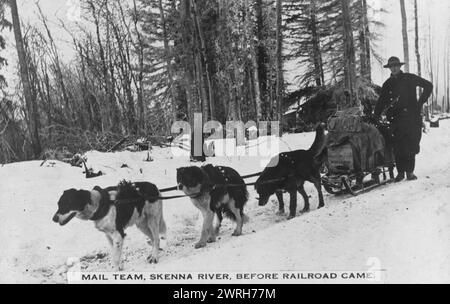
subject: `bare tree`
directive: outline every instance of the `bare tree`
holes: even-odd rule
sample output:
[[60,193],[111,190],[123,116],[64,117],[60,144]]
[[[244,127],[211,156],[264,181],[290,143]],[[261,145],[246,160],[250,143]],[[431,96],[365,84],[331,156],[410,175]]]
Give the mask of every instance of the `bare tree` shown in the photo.
[[41,153],[41,146],[39,136],[39,116],[37,102],[32,93],[30,83],[30,78],[28,69],[26,56],[18,11],[16,0],[10,0],[9,3],[11,8],[13,28],[18,56],[21,79],[28,117],[28,126],[30,134],[34,156],[35,157],[39,157]]
[[408,72],[410,71],[409,64],[409,48],[408,37],[407,18],[406,13],[405,2],[404,0],[400,0],[401,13],[402,23],[402,31],[403,41],[404,55],[405,67],[405,71]]
[[[433,37],[431,31],[431,21],[429,17],[428,20],[428,44],[429,48],[428,59],[428,65],[431,81],[432,83],[436,83],[433,81],[435,80],[434,75],[434,70],[433,63],[434,65],[433,56]],[[433,89],[431,98],[432,98],[428,113],[428,120],[430,114],[432,115],[434,111],[435,105],[434,107],[435,101],[435,89],[434,91]]]
[[[144,68],[144,44],[141,32],[138,25],[139,20],[138,15],[139,13],[137,7],[136,0],[133,0],[133,10],[132,17],[134,26],[134,30],[136,37],[136,45],[135,52],[137,53],[138,61],[138,68],[137,76],[133,78],[135,87],[137,92],[137,102],[139,110],[139,126],[142,131],[147,131],[147,126],[145,117],[146,115],[146,108],[144,104],[143,95],[143,90]],[[165,23],[163,27],[165,29]]]
[[417,70],[418,76],[421,76],[422,72],[421,71],[421,58],[419,48],[419,34],[418,9],[417,0],[414,0],[414,4],[415,20],[415,49],[417,64]]
[[447,113],[450,113],[450,55],[449,38],[449,34],[447,37],[447,50],[445,58],[446,66],[447,77],[446,78],[446,84],[447,102]]

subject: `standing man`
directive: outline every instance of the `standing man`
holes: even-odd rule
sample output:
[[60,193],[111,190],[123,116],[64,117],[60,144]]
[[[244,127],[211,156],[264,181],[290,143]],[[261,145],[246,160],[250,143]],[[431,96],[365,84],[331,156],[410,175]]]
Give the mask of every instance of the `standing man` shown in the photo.
[[[414,175],[415,163],[415,157],[420,151],[420,142],[422,134],[422,107],[427,101],[432,92],[433,88],[432,83],[416,75],[402,72],[401,67],[404,63],[400,62],[399,58],[395,57],[391,57],[383,68],[390,68],[391,72],[391,76],[383,85],[381,93],[374,112],[376,118],[378,121],[383,112],[391,122],[394,142],[394,153],[398,174],[395,179],[396,183],[402,181],[405,177],[405,172],[407,180],[415,180],[418,178]],[[423,92],[417,101],[417,87],[423,88]]]

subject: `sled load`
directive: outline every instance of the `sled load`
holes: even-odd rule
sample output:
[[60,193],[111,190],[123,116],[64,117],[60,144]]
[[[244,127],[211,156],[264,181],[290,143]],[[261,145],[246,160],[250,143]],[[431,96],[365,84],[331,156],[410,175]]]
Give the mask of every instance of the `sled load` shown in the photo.
[[[348,192],[354,195],[391,181],[393,177],[394,160],[389,125],[380,123],[376,125],[369,123],[361,114],[359,108],[354,108],[340,111],[328,119],[328,132],[322,153],[326,154],[325,167],[325,174],[322,178],[323,185],[326,191],[332,194],[336,194]],[[390,180],[387,179],[386,172],[389,170]],[[370,180],[365,182],[365,179],[370,176]],[[380,174],[383,174],[383,180],[380,179]]]

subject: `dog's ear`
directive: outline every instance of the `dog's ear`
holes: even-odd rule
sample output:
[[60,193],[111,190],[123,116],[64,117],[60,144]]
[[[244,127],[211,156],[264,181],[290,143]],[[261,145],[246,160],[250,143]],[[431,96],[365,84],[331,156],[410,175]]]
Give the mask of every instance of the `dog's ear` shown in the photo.
[[73,199],[75,204],[80,211],[84,209],[87,204],[91,204],[91,195],[90,191],[82,190],[78,190],[75,195]]
[[71,211],[79,211],[83,210],[88,203],[90,203],[90,191],[71,189],[69,189],[64,191],[63,195],[60,198],[58,202],[58,212],[64,214]]
[[74,196],[77,191],[76,189],[72,188],[70,189],[66,190],[63,192],[63,196],[64,195]]
[[186,168],[181,167],[179,168],[177,168],[177,176],[180,175],[182,175],[185,169]]
[[65,190],[59,199],[57,204],[58,204],[59,209],[58,210],[66,209],[71,203],[76,194],[77,190],[72,188],[72,189]]
[[184,173],[184,168],[177,168],[176,175],[177,182],[180,182],[180,180]]
[[73,188],[71,189],[65,190],[59,200],[58,204],[68,204],[73,201],[77,194],[77,190]]
[[201,167],[203,168],[197,167],[193,167],[193,171],[192,174],[195,181],[199,183],[203,182],[205,178],[203,170],[204,171],[205,169],[208,173],[208,168],[209,170],[213,169],[213,167],[212,165],[209,165],[205,166]]

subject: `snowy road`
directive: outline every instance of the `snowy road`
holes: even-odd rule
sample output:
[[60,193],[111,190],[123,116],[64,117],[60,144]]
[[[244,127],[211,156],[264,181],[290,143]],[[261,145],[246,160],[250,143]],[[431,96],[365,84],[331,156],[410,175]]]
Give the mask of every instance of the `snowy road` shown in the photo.
[[[226,219],[218,242],[198,251],[192,248],[199,234],[201,216],[188,200],[182,199],[164,202],[164,212],[169,231],[159,265],[150,265],[145,262],[149,249],[145,239],[135,228],[130,228],[124,249],[125,271],[242,271],[325,270],[329,271],[348,270],[366,270],[368,258],[377,258],[384,273],[384,282],[450,282],[450,119],[424,136],[417,166],[418,181],[388,185],[357,197],[325,195],[326,208],[317,211],[317,194],[309,184],[305,190],[311,195],[312,211],[291,221],[275,214],[277,207],[272,197],[272,203],[264,207],[257,207],[254,190],[249,188],[251,197],[245,210],[252,220],[244,226],[243,237],[230,237],[234,226]],[[94,180],[85,180],[80,170],[58,162],[53,166],[39,168],[40,162],[24,162],[0,166],[0,274],[0,282],[65,282],[65,261],[70,257],[81,257],[83,269],[94,271],[109,270],[107,241],[102,234],[95,230],[92,223],[75,220],[62,228],[50,221],[56,209],[56,203],[63,190],[70,188],[89,189],[96,185],[105,186],[116,184],[120,179],[149,180],[161,187],[172,186],[175,182],[175,168],[189,164],[186,159],[170,157],[166,149],[155,149],[152,156],[156,161],[149,163],[141,162],[147,154],[126,152],[112,154],[90,153],[88,162],[97,170],[102,170],[108,174]],[[259,160],[252,158],[213,158],[212,163],[232,166],[242,174],[253,173],[260,170]],[[283,137],[282,150],[310,147],[314,134],[297,134]],[[125,162],[130,168],[117,169]]]

